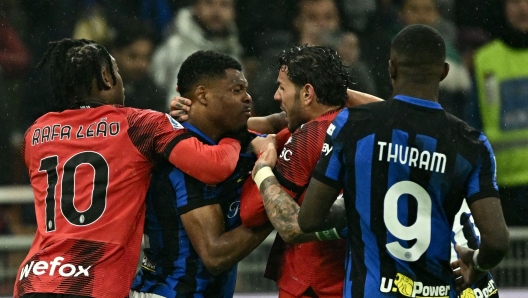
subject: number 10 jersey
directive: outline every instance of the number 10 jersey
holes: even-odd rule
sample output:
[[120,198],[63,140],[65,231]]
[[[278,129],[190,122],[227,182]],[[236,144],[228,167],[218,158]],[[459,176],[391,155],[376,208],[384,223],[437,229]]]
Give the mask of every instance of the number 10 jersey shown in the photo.
[[[34,194],[36,217],[38,227],[33,244],[16,277],[14,298],[33,292],[67,294],[91,297],[108,297],[115,298],[127,296],[138,264],[145,214],[145,198],[155,160],[164,158],[174,162],[173,148],[192,141],[188,132],[168,115],[153,111],[106,105],[93,108],[67,110],[59,113],[49,113],[40,118],[28,129],[23,146],[23,154],[29,173]],[[235,150],[234,163],[239,153]]]

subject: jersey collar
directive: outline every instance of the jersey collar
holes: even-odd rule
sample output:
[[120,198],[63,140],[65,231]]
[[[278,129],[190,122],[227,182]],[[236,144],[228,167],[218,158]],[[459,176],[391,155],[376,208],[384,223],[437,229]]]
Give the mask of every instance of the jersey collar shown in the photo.
[[215,142],[210,138],[207,136],[194,126],[187,122],[180,122],[181,125],[187,129],[199,135],[211,144],[217,145],[216,144],[216,142]]
[[419,98],[402,95],[398,95],[394,96],[394,99],[406,102],[412,104],[428,108],[437,109],[442,110],[443,109],[441,105],[437,102],[435,102],[428,100],[421,99]]

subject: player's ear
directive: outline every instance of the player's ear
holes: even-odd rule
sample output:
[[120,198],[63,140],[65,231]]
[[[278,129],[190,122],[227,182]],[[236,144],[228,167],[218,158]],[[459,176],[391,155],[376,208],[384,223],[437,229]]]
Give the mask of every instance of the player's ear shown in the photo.
[[397,69],[395,65],[392,60],[389,60],[388,62],[389,66],[388,71],[389,69],[389,73],[391,80],[395,80],[397,76]]
[[312,104],[310,103],[315,100],[316,96],[316,94],[313,85],[309,84],[305,84],[301,91],[301,101],[306,105]]
[[205,88],[203,85],[199,85],[201,86],[196,87],[195,92],[195,94],[194,94],[197,101],[204,105],[207,105],[207,100],[206,95]]
[[448,75],[450,67],[449,63],[445,62],[443,66],[443,68],[440,80],[441,81]]
[[101,70],[101,76],[104,90],[110,90],[114,84],[113,77],[112,79],[111,73],[108,66],[106,64]]

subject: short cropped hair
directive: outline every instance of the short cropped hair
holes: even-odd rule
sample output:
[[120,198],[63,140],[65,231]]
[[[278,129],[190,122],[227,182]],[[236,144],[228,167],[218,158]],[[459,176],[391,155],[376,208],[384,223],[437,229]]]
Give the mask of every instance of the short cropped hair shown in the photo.
[[426,25],[418,24],[414,24],[406,27],[399,32],[392,41],[391,46],[391,51],[398,55],[398,65],[412,68],[443,65],[446,58],[446,48],[444,39],[441,36],[438,31]]
[[306,84],[311,84],[314,88],[319,103],[331,106],[335,105],[344,106],[348,98],[347,89],[352,83],[346,67],[341,60],[337,52],[331,48],[319,46],[297,46],[290,49],[282,51],[277,57],[277,61],[279,65],[279,70],[287,70],[287,76],[299,89]]
[[228,55],[214,51],[197,51],[188,57],[182,64],[177,76],[179,93],[184,96],[191,92],[194,86],[204,79],[219,78],[226,78],[226,69],[234,69],[242,72],[242,66],[237,60]]

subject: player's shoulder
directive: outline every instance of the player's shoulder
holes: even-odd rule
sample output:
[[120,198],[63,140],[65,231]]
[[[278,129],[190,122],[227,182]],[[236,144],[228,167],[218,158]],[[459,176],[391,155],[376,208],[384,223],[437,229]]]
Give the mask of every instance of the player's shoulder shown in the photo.
[[344,108],[336,117],[335,122],[354,121],[354,122],[369,121],[375,117],[379,119],[390,110],[391,101],[381,101],[379,102],[374,102],[354,107]]
[[457,138],[461,138],[471,142],[477,143],[481,143],[487,139],[483,132],[471,126],[464,121],[451,114],[446,112],[447,118],[449,122],[449,126],[451,130],[453,135],[453,139]]
[[168,114],[154,110],[149,109],[145,109],[129,108],[127,107],[122,109],[124,109],[131,125],[135,123],[143,123],[148,122],[153,124],[158,123],[170,123],[174,129],[183,129],[184,127],[177,121]]

